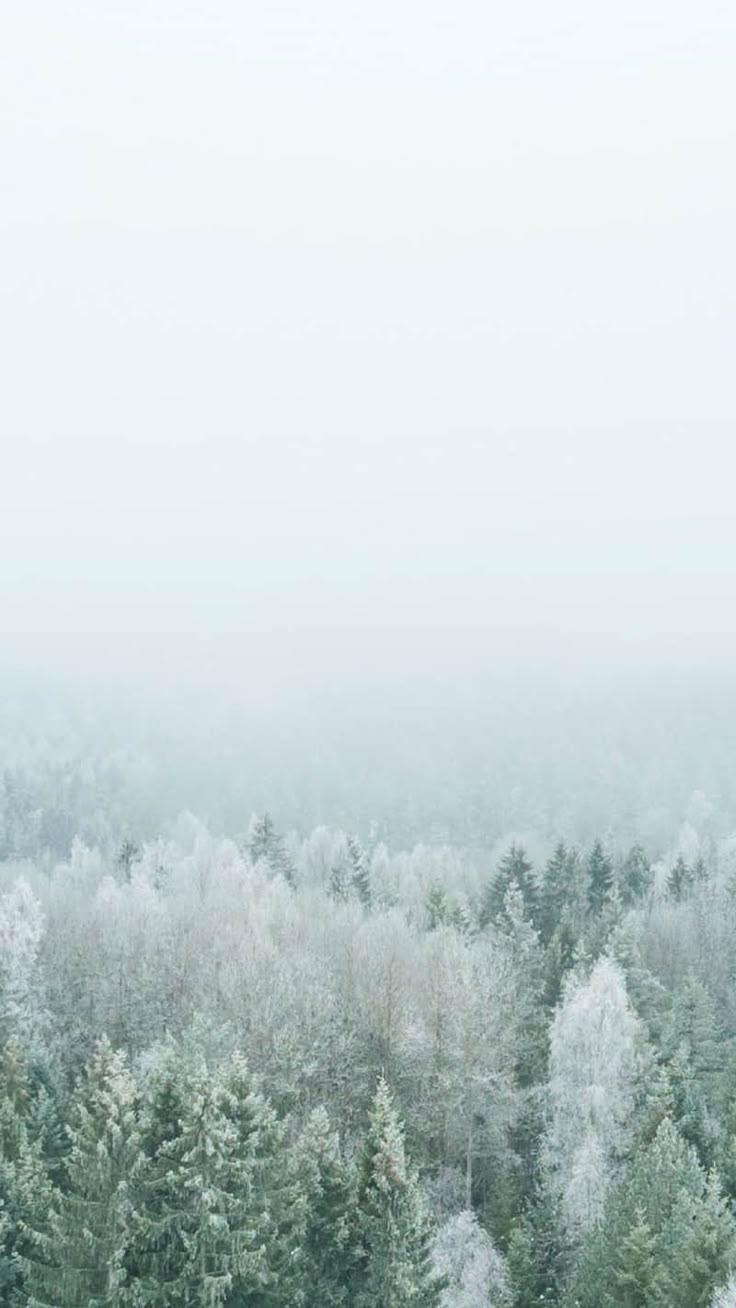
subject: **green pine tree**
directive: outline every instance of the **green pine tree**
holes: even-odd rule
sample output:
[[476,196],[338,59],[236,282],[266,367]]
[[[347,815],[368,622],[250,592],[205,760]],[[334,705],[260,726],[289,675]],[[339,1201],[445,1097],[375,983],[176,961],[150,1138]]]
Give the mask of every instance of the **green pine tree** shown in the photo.
[[614,883],[613,866],[610,859],[605,852],[600,840],[596,840],[591,851],[587,864],[588,892],[588,902],[590,911],[594,914],[600,914],[610,897]]
[[619,883],[623,904],[628,907],[642,899],[651,887],[652,879],[650,863],[642,846],[637,844],[632,847],[624,860],[620,870]]
[[356,1219],[357,1250],[349,1302],[356,1308],[431,1308],[439,1303],[440,1287],[433,1278],[429,1261],[429,1227],[423,1194],[417,1177],[406,1158],[403,1131],[386,1082],[381,1078],[369,1117],[369,1127],[364,1145],[357,1196]]
[[496,874],[487,886],[482,897],[479,914],[479,927],[484,929],[503,915],[508,891],[514,887],[521,894],[525,914],[533,924],[539,915],[539,894],[532,867],[522,847],[513,843],[500,862]]
[[73,1098],[69,1131],[71,1147],[66,1163],[66,1183],[58,1193],[49,1219],[48,1235],[42,1241],[42,1256],[30,1257],[26,1265],[28,1304],[60,1308],[90,1308],[97,1304],[110,1308],[121,1308],[131,1300],[127,1267],[134,1217],[133,1197],[141,1161],[140,1142],[136,1118],[136,1088],[122,1053],[115,1052],[104,1039],[97,1046]]
[[354,1253],[352,1242],[352,1217],[355,1194],[354,1176],[341,1155],[338,1137],[331,1129],[326,1111],[322,1107],[312,1113],[301,1133],[296,1150],[297,1167],[306,1201],[306,1214],[299,1275],[302,1308],[338,1308],[349,1303],[350,1271]]

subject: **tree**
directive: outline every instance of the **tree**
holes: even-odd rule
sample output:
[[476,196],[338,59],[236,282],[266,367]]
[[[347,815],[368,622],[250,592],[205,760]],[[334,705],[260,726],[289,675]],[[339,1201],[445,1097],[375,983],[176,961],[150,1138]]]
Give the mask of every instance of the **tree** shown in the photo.
[[335,1308],[348,1303],[351,1264],[354,1256],[352,1244],[352,1217],[355,1187],[353,1174],[342,1157],[337,1134],[331,1131],[327,1113],[322,1107],[311,1113],[296,1145],[297,1168],[305,1198],[305,1220],[299,1269],[300,1301],[304,1308]]
[[540,900],[539,927],[540,935],[544,944],[548,945],[561,923],[564,911],[571,897],[574,852],[568,850],[564,842],[560,841],[546,865]]
[[380,1079],[369,1117],[369,1127],[364,1143],[357,1198],[356,1219],[357,1256],[353,1270],[351,1303],[357,1308],[430,1308],[439,1304],[440,1287],[431,1269],[429,1248],[430,1230],[423,1194],[417,1176],[407,1161],[402,1130],[386,1081]]
[[568,1241],[574,1246],[602,1220],[606,1196],[630,1136],[639,1061],[640,1025],[629,1004],[622,971],[611,959],[603,958],[595,965],[588,979],[571,977],[553,1020],[550,1039],[549,1080],[550,1120],[542,1153],[548,1185],[559,1200],[562,1227]]
[[632,1308],[706,1308],[714,1286],[725,1278],[735,1254],[736,1225],[714,1174],[706,1175],[693,1151],[668,1118],[661,1123],[653,1140],[635,1155],[620,1186],[610,1195],[603,1222],[590,1233],[564,1303],[584,1308],[616,1308],[629,1302]]
[[613,866],[610,859],[606,854],[600,840],[596,840],[591,851],[587,864],[588,886],[588,897],[589,907],[592,913],[599,915],[611,895],[614,883]]
[[446,1221],[438,1231],[432,1243],[431,1254],[433,1270],[438,1280],[444,1283],[439,1303],[441,1308],[499,1308],[510,1303],[510,1292],[508,1278],[503,1258],[496,1250],[490,1237],[482,1228],[472,1210],[465,1210]]
[[496,874],[486,888],[481,903],[479,915],[479,924],[482,930],[500,918],[503,913],[509,889],[516,888],[521,895],[526,914],[534,924],[538,911],[538,890],[534,878],[533,869],[522,846],[512,844],[500,861]]
[[372,895],[371,890],[370,863],[369,856],[355,837],[348,835],[347,842],[349,859],[351,868],[352,884],[360,901],[366,908],[370,907]]
[[170,1053],[151,1086],[143,1116],[143,1143],[147,1159],[141,1187],[141,1203],[134,1254],[142,1302],[169,1308],[185,1303],[193,1308],[211,1308],[262,1291],[269,1281],[268,1250],[273,1224],[269,1209],[269,1148],[276,1126],[274,1113],[255,1090],[242,1057],[237,1054],[214,1075],[201,1066],[193,1071],[178,1068]]
[[27,1264],[29,1304],[68,1308],[98,1304],[111,1308],[122,1308],[129,1298],[127,1267],[134,1217],[133,1199],[141,1162],[140,1140],[136,1118],[136,1088],[122,1053],[114,1052],[105,1040],[99,1042],[74,1096],[69,1130],[71,1149],[66,1164],[66,1186],[56,1196],[43,1249],[43,1261],[30,1258]]
[[266,813],[261,817],[254,816],[251,821],[247,839],[248,852],[253,862],[264,862],[273,875],[281,875],[291,885],[294,881],[294,866],[286,851],[283,841],[277,832],[270,814]]
[[651,868],[645,852],[641,845],[636,844],[630,850],[622,864],[619,881],[620,891],[623,903],[627,907],[635,903],[643,897],[651,887]]
[[19,878],[7,894],[0,896],[0,1041],[15,1036],[27,1050],[38,1041],[40,1017],[35,973],[43,931],[43,919],[40,906],[24,878]]
[[53,1200],[53,1191],[42,1157],[38,1140],[34,1140],[29,1130],[32,1102],[31,1087],[22,1053],[11,1039],[0,1053],[0,1302],[14,1303],[24,1295],[24,1268],[27,1259],[35,1254],[43,1256],[48,1216]]
[[679,855],[669,875],[667,886],[668,894],[678,903],[685,898],[695,882],[695,875],[693,871],[685,862],[681,854]]
[[709,1308],[736,1308],[736,1275],[731,1273],[726,1284],[716,1290],[710,1302]]

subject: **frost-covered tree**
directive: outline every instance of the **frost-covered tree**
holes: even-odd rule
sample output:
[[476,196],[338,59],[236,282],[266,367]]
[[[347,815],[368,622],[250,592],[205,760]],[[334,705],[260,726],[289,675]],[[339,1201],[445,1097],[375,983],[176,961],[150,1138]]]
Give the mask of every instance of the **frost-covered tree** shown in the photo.
[[597,914],[601,912],[613,889],[614,881],[613,865],[600,840],[596,840],[591,851],[587,864],[588,892],[589,905],[592,912]]
[[562,1226],[566,1239],[574,1245],[602,1220],[606,1197],[630,1137],[639,1060],[640,1023],[630,1007],[622,972],[616,963],[605,957],[596,964],[588,978],[571,978],[554,1018],[550,1035],[549,1088],[550,1118],[542,1152],[548,1185],[559,1200]]
[[100,1041],[74,1096],[69,1131],[71,1147],[66,1163],[66,1184],[56,1196],[40,1256],[28,1260],[26,1277],[30,1304],[59,1308],[77,1308],[81,1304],[120,1308],[129,1301],[128,1265],[134,1219],[135,1190],[142,1159],[136,1117],[136,1087],[123,1054],[114,1052],[107,1041]]
[[278,833],[270,815],[266,813],[261,816],[253,816],[250,823],[247,839],[247,848],[253,863],[264,862],[274,875],[282,875],[291,885],[294,880],[294,866],[281,837]]
[[440,1289],[431,1267],[429,1246],[430,1230],[425,1200],[418,1178],[406,1158],[403,1131],[386,1082],[380,1080],[369,1117],[369,1127],[363,1147],[356,1208],[356,1253],[350,1302],[357,1308],[432,1308],[438,1304]]
[[305,1202],[305,1208],[298,1276],[301,1297],[298,1302],[305,1308],[338,1308],[349,1303],[350,1274],[355,1251],[353,1244],[353,1207],[355,1195],[355,1176],[342,1155],[337,1134],[331,1130],[326,1111],[321,1107],[311,1114],[296,1145],[295,1164]]
[[19,878],[8,893],[0,896],[0,1041],[14,1035],[27,1049],[39,1035],[39,994],[37,971],[38,956],[43,932],[43,917],[40,905],[24,878]]
[[508,1277],[503,1258],[495,1248],[490,1237],[479,1224],[476,1216],[470,1209],[448,1219],[437,1232],[432,1243],[431,1255],[434,1274],[444,1285],[439,1302],[441,1308],[500,1308],[510,1303],[510,1291]]
[[692,1308],[707,1308],[714,1287],[725,1279],[736,1255],[736,1223],[714,1174],[708,1175],[698,1162],[695,1152],[682,1138],[671,1121],[662,1121],[653,1140],[634,1157],[620,1186],[610,1196],[603,1221],[588,1237],[564,1304],[584,1308]]
[[730,1274],[726,1284],[716,1289],[710,1302],[709,1308],[736,1308],[736,1275]]
[[482,929],[497,920],[504,912],[507,894],[510,889],[516,889],[521,895],[526,915],[535,923],[538,915],[539,893],[532,866],[523,848],[516,844],[512,844],[501,860],[494,876],[485,889],[479,910],[479,923]]

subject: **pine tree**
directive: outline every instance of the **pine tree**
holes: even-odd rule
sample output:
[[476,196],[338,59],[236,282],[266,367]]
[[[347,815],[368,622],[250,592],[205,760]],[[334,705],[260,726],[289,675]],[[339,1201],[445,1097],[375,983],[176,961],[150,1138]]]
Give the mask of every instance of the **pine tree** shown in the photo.
[[540,900],[539,927],[541,939],[545,945],[549,944],[555,933],[560,929],[563,913],[570,897],[571,889],[571,854],[564,843],[560,840],[546,865]]
[[142,1140],[147,1160],[142,1180],[140,1210],[133,1253],[140,1302],[163,1308],[215,1308],[221,1304],[258,1304],[283,1291],[285,1303],[292,1283],[291,1251],[298,1246],[304,1214],[296,1182],[287,1178],[281,1151],[283,1133],[269,1104],[255,1089],[243,1058],[237,1053],[213,1075],[203,1067],[185,1072],[170,1059],[153,1081],[143,1115]]
[[281,875],[290,884],[294,884],[294,866],[286,851],[283,841],[277,832],[272,819],[266,812],[261,818],[253,816],[248,833],[247,846],[250,857],[253,862],[264,862],[274,876]]
[[42,1256],[49,1210],[52,1205],[53,1191],[41,1154],[39,1143],[33,1140],[29,1128],[32,1101],[30,1082],[23,1057],[16,1043],[10,1040],[0,1054],[0,1302],[7,1303],[25,1301],[24,1272],[26,1260],[33,1255]]
[[113,1052],[107,1040],[99,1042],[73,1099],[70,1133],[71,1148],[66,1165],[66,1186],[58,1195],[50,1218],[48,1238],[44,1241],[43,1260],[30,1258],[27,1265],[29,1304],[68,1308],[98,1304],[118,1308],[127,1303],[130,1289],[126,1270],[134,1218],[133,1198],[141,1157],[136,1117],[136,1089],[122,1053]]
[[587,863],[588,889],[588,900],[590,911],[595,914],[599,914],[608,900],[613,888],[613,867],[610,859],[606,854],[600,841],[596,839]]
[[657,1276],[656,1241],[642,1208],[637,1208],[635,1220],[623,1239],[619,1259],[612,1269],[612,1281],[615,1286],[615,1303],[618,1308],[650,1308],[652,1291]]
[[[736,1224],[714,1175],[708,1176],[698,1162],[695,1152],[683,1139],[668,1118],[661,1123],[653,1140],[635,1156],[621,1185],[611,1195],[602,1225],[590,1235],[564,1302],[582,1308],[617,1308],[623,1301],[623,1284],[628,1284],[633,1303],[644,1308],[705,1308],[714,1286],[723,1281],[735,1256]],[[635,1272],[634,1285],[625,1280]]]
[[297,1168],[306,1203],[302,1248],[299,1270],[300,1304],[305,1308],[338,1308],[349,1303],[350,1270],[354,1254],[352,1243],[352,1213],[355,1194],[354,1176],[341,1155],[338,1137],[331,1129],[326,1111],[321,1107],[311,1114],[297,1142],[296,1153]]
[[693,871],[685,862],[681,854],[679,855],[670,873],[667,884],[668,894],[677,902],[681,902],[688,894],[695,882],[695,875]]
[[430,1232],[423,1195],[416,1175],[406,1160],[403,1132],[386,1081],[380,1079],[369,1118],[370,1123],[364,1146],[357,1200],[356,1221],[357,1255],[352,1278],[351,1304],[356,1308],[432,1308],[438,1304],[441,1288],[431,1270],[429,1255]]
[[628,907],[640,900],[650,889],[652,880],[650,863],[642,846],[637,844],[632,847],[622,863],[619,881],[621,897],[624,905]]
[[489,924],[498,920],[503,914],[507,894],[510,889],[515,888],[521,895],[525,913],[533,924],[538,914],[538,889],[534,878],[533,869],[522,846],[513,844],[500,861],[496,874],[486,888],[480,905],[479,922],[481,929],[485,929]]
[[355,837],[348,836],[347,843],[352,875],[352,884],[360,901],[366,908],[370,907],[372,898],[370,870],[370,857]]

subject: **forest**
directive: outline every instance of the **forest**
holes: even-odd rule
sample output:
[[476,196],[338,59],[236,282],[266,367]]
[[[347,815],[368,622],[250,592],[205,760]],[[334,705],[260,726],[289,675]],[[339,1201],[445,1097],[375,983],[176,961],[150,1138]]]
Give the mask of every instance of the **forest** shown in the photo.
[[660,848],[622,843],[622,824],[577,841],[538,831],[466,845],[428,841],[402,849],[372,825],[359,832],[321,823],[302,833],[261,810],[229,833],[191,813],[141,820],[140,794],[161,782],[144,756],[79,757],[17,743],[5,759],[0,806],[0,1298],[13,1308],[149,1305],[159,1308],[334,1308],[432,1308],[730,1308],[736,1301],[736,850],[714,802],[697,790]]

